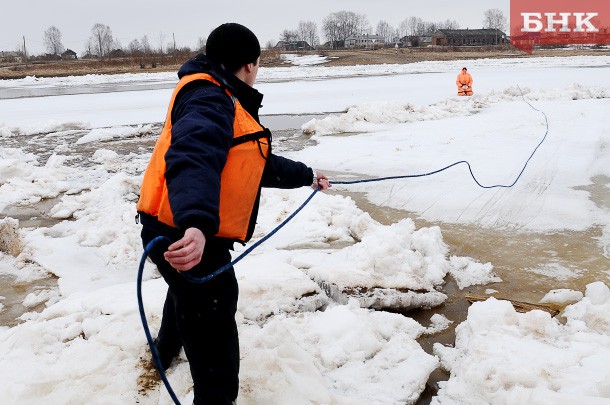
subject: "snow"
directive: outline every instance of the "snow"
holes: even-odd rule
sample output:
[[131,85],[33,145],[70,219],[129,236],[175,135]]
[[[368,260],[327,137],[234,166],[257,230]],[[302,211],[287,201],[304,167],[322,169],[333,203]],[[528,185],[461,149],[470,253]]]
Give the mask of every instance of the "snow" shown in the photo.
[[282,54],[281,57],[285,62],[297,66],[307,66],[321,64],[328,61],[327,57],[320,55],[309,55],[287,54]]
[[489,298],[486,302],[473,304],[468,311],[468,320],[456,327],[456,341],[454,349],[435,343],[434,351],[439,357],[442,365],[452,373],[448,382],[441,382],[441,388],[433,403],[547,403],[553,401],[560,403],[607,403],[610,399],[610,369],[607,364],[610,357],[610,324],[607,319],[610,308],[610,293],[607,286],[600,282],[588,284],[584,299],[566,308],[563,313],[567,321],[564,325],[545,312],[537,310],[521,314],[516,312],[509,302]]
[[75,144],[80,144],[98,141],[104,141],[119,138],[131,137],[143,135],[151,133],[153,126],[151,125],[139,125],[134,128],[130,127],[97,128],[92,130],[86,135],[77,140]]
[[[375,220],[352,200],[331,190],[317,195],[290,224],[235,266],[240,289],[237,318],[242,352],[239,404],[284,403],[378,404],[415,403],[431,373],[440,365],[450,371],[433,403],[604,403],[610,399],[610,267],[587,285],[585,292],[554,288],[540,302],[567,306],[558,320],[541,311],[518,314],[508,302],[493,298],[471,305],[467,320],[457,325],[455,346],[435,345],[433,355],[424,351],[416,339],[445,331],[453,321],[434,313],[427,328],[400,312],[415,308],[433,308],[447,301],[446,283],[452,277],[459,289],[502,282],[491,263],[481,263],[475,258],[450,254],[440,226],[417,227],[409,216],[385,225]],[[597,178],[610,178],[609,57],[515,58],[330,68],[310,65],[321,58],[293,58],[291,67],[260,68],[258,88],[265,94],[262,122],[267,114],[329,113],[328,117],[309,121],[302,128],[317,144],[284,154],[327,172],[333,181],[426,173],[467,159],[477,180],[486,185],[513,183],[534,148],[550,130],[514,188],[480,189],[462,164],[430,177],[332,187],[364,194],[373,205],[406,210],[430,222],[474,225],[484,228],[538,232],[575,231],[599,227],[599,256],[610,259],[610,219],[608,204],[594,200],[586,189]],[[143,249],[134,215],[141,177],[151,149],[123,150],[129,142],[153,139],[166,110],[176,74],[142,74],[0,81],[2,94],[26,94],[20,98],[0,98],[0,212],[24,212],[43,205],[45,215],[55,220],[43,226],[18,227],[17,218],[0,218],[0,274],[26,281],[55,275],[59,286],[26,294],[23,304],[29,310],[15,327],[0,326],[0,389],[5,403],[120,403],[169,404],[170,398],[161,385],[139,394],[140,359],[148,356],[135,298],[136,267]],[[313,191],[307,190],[264,190],[254,241],[260,239],[295,210]],[[143,286],[145,310],[154,336],[158,327],[167,286],[150,263],[145,265]],[[588,263],[575,268],[551,261],[531,264],[524,272],[570,281],[582,275]],[[167,375],[183,404],[192,401],[192,384],[184,353]],[[452,92],[456,73],[465,64],[475,77],[475,97],[458,99]],[[55,145],[47,154],[29,143],[33,139]],[[29,97],[28,91],[58,91],[63,95]],[[8,301],[0,297],[0,314]],[[44,303],[41,313],[33,309]]]
[[556,289],[548,292],[540,301],[541,304],[549,303],[558,305],[578,302],[584,297],[582,292],[569,289]]

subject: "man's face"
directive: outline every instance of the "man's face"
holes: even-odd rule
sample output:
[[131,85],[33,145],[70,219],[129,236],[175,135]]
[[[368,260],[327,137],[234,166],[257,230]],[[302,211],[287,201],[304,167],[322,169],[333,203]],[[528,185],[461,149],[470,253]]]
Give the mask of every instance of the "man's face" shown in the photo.
[[248,71],[246,74],[245,80],[244,80],[248,85],[252,87],[254,84],[256,80],[257,75],[260,61],[260,56],[253,65],[252,63],[252,68],[249,73]]

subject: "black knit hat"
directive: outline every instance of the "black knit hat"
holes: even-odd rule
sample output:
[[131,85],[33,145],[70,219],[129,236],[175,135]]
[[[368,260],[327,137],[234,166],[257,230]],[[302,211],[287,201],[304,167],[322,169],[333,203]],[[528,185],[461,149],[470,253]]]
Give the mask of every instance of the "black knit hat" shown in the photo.
[[240,67],[247,64],[256,62],[261,52],[259,42],[255,34],[245,26],[235,23],[226,23],[219,26],[212,31],[207,39],[206,48],[206,55],[209,60],[219,65],[223,65],[228,71],[233,72],[237,71]]

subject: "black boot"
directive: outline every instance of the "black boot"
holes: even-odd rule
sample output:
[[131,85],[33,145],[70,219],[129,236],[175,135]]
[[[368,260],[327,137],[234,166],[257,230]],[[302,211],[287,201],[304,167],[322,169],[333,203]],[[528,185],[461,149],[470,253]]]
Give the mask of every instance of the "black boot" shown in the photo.
[[154,344],[157,351],[158,356],[164,371],[166,371],[171,365],[173,359],[177,357],[180,351],[181,346],[170,348],[168,348],[160,344],[159,343],[158,339],[154,339]]

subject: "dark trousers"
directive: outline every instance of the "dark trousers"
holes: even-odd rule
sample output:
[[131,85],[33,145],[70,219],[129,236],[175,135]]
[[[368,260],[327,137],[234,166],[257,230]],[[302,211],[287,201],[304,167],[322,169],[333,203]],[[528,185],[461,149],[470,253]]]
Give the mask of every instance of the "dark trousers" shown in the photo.
[[[235,317],[237,307],[238,291],[237,281],[232,268],[203,284],[190,283],[165,261],[163,255],[170,243],[165,241],[156,244],[149,255],[166,281],[169,287],[164,306],[161,325],[157,338],[157,346],[161,359],[165,358],[168,366],[171,359],[183,346],[189,363],[194,386],[194,404],[231,404],[238,396],[239,348],[238,335]],[[225,244],[216,243],[212,240],[206,244],[201,263],[190,270],[189,274],[199,278],[212,272],[231,260],[229,249]],[[142,238],[144,246],[158,234],[143,227]]]

